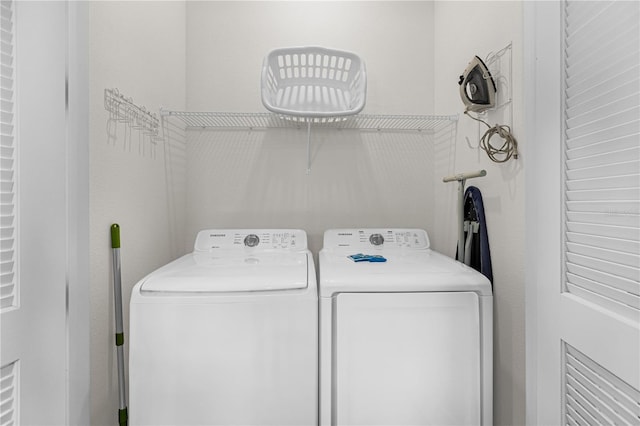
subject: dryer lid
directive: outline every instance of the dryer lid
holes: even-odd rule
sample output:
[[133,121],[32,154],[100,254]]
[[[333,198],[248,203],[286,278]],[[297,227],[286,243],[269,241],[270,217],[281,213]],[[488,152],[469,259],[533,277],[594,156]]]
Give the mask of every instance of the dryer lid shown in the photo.
[[385,252],[386,262],[377,263],[361,262],[356,263],[348,257],[344,250],[333,250],[323,249],[319,254],[320,272],[319,292],[322,297],[330,297],[334,294],[348,292],[426,292],[471,291],[483,295],[492,295],[491,284],[486,277],[473,269],[444,255],[431,250]]
[[[327,230],[324,235],[324,246],[319,255],[320,267],[320,279],[319,292],[322,297],[330,297],[336,293],[353,292],[423,292],[472,291],[482,295],[492,295],[491,284],[484,276],[471,268],[448,257],[431,250],[428,236],[425,230],[404,228],[360,228]],[[348,256],[358,254],[383,256],[387,262],[355,262]]]
[[150,275],[141,285],[140,292],[173,293],[211,293],[234,292],[251,292],[302,289],[308,287],[308,256],[306,251],[292,252],[272,251],[274,252],[246,253],[231,255],[216,256],[211,253],[195,253],[185,256]]

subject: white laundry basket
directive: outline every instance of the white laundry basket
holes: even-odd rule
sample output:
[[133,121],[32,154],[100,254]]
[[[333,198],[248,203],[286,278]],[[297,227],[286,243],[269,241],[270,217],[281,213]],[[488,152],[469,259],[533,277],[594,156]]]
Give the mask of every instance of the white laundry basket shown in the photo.
[[298,119],[303,121],[336,118],[357,114],[363,109],[366,99],[366,72],[364,62],[354,53],[318,47],[292,47],[272,50],[265,58],[263,63],[261,84],[262,102],[269,111]]

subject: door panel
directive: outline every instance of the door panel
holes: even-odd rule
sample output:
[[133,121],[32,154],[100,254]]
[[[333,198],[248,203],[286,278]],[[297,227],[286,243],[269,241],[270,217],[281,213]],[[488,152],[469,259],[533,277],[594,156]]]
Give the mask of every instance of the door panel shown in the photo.
[[564,344],[563,351],[565,371],[563,380],[564,386],[563,393],[565,397],[565,415],[567,424],[625,424],[634,425],[639,421],[637,403],[640,399],[640,394],[637,389],[627,384],[616,375],[606,369],[569,344]]
[[334,358],[334,424],[348,425],[419,424],[450,425],[481,424],[480,333],[479,300],[477,294],[469,292],[455,293],[344,293],[336,296]]
[[531,261],[527,274],[527,370],[527,422],[532,424],[637,424],[640,420],[640,289],[640,214],[638,210],[640,177],[640,118],[638,111],[640,96],[640,2],[565,1],[559,2],[531,2],[525,9],[530,56],[527,98],[531,107],[528,112],[527,151],[528,257]]
[[17,183],[18,243],[18,304],[2,311],[2,341],[1,360],[3,371],[11,372],[17,390],[16,417],[20,424],[57,425],[66,423],[67,400],[66,373],[67,368],[66,309],[67,262],[66,127],[66,89],[67,9],[65,2],[15,2],[15,60],[17,75],[16,99]]

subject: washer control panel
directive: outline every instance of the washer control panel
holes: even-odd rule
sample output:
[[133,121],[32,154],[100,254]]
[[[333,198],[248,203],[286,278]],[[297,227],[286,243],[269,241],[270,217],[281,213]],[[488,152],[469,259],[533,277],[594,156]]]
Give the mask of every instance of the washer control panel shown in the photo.
[[222,230],[204,230],[199,232],[195,242],[194,251],[226,250],[243,249],[247,250],[251,249],[260,250],[291,250],[295,251],[307,249],[307,237],[305,231],[292,229],[226,229]]
[[427,233],[421,229],[394,228],[384,229],[373,229],[363,228],[361,229],[339,229],[326,231],[324,235],[324,242],[323,247],[327,249],[338,248],[344,248],[358,251],[375,249],[379,250],[403,248],[408,249],[427,249],[430,245]]

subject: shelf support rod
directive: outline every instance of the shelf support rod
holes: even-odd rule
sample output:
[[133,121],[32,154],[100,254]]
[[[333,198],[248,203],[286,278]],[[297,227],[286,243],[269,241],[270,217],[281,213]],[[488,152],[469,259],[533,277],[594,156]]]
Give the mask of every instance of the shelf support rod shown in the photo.
[[311,165],[311,146],[310,148],[311,142],[311,120],[308,120],[307,123],[307,169],[306,173],[310,175]]

